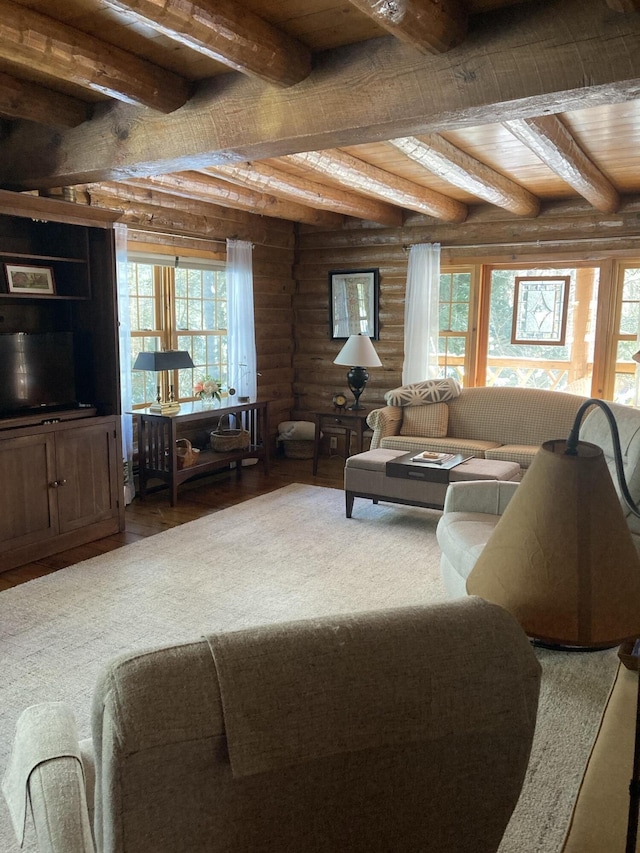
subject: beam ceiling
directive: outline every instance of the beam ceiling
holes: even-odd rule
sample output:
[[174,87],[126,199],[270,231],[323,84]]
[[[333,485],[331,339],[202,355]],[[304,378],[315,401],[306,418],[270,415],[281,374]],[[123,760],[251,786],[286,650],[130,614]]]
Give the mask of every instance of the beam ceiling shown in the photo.
[[[0,140],[0,185],[11,189],[43,189],[84,185],[104,200],[110,191],[121,204],[129,186],[136,197],[188,199],[327,228],[341,228],[345,215],[396,228],[409,210],[454,225],[466,219],[470,203],[487,202],[519,216],[536,216],[545,197],[537,191],[538,174],[555,187],[558,199],[578,194],[603,213],[618,211],[626,187],[606,173],[619,139],[594,153],[561,114],[608,104],[638,103],[636,124],[627,124],[626,140],[639,151],[640,129],[640,0],[406,0],[402,3],[382,3],[377,0],[316,0],[311,8],[295,0],[88,0],[53,5],[45,0],[0,0],[0,113],[6,120]],[[493,124],[509,131],[508,156],[474,152],[453,137]],[[199,78],[196,69],[205,62],[214,74]]]

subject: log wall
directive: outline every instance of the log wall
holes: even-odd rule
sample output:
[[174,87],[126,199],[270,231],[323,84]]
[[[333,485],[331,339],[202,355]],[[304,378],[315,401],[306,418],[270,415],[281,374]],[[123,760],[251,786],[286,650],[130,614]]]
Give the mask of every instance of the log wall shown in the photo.
[[[246,240],[253,243],[253,260],[256,340],[259,398],[272,400],[270,416],[270,435],[275,436],[280,421],[289,419],[293,404],[293,358],[294,344],[293,321],[295,227],[293,223],[208,204],[204,205],[158,193],[141,191],[127,201],[125,211],[119,220],[128,225],[130,246],[146,245],[161,248],[172,247],[177,254],[191,254],[218,260],[226,260],[226,238]],[[93,193],[91,197],[91,206],[110,208],[124,207],[123,199],[105,194]]]
[[604,260],[619,257],[640,259],[640,198],[626,198],[615,215],[600,214],[584,202],[563,202],[549,205],[535,218],[516,217],[489,205],[472,208],[466,223],[451,226],[414,213],[407,216],[401,228],[388,228],[354,219],[339,230],[324,229],[175,197],[143,188],[132,194],[128,188],[126,197],[95,191],[89,199],[92,206],[125,210],[120,219],[151,242],[185,252],[201,252],[224,260],[226,238],[249,240],[254,243],[254,287],[259,396],[273,400],[270,430],[273,436],[280,420],[309,419],[313,411],[331,408],[333,394],[342,390],[349,397],[345,368],[332,364],[343,343],[330,339],[328,274],[331,269],[380,268],[380,340],[374,343],[384,367],[373,369],[362,399],[368,409],[384,404],[384,392],[402,383],[405,290],[409,247],[416,243],[441,242],[441,265],[494,263],[581,262],[601,264],[600,293],[610,293],[614,264]]
[[[384,404],[384,392],[401,384],[405,293],[409,248],[414,243],[441,242],[441,266],[460,264],[600,261],[608,257],[640,257],[640,199],[626,199],[615,215],[607,216],[582,203],[568,202],[553,205],[534,218],[519,218],[493,207],[473,208],[466,222],[459,225],[440,224],[415,214],[407,218],[402,228],[390,229],[356,221],[339,231],[321,231],[300,225],[295,272],[297,286],[293,303],[295,347],[294,356],[294,418],[308,419],[308,413],[318,409],[331,409],[333,393],[343,391],[352,400],[346,381],[347,369],[332,363],[344,342],[330,339],[328,274],[331,269],[380,268],[379,339],[374,344],[384,367],[369,369],[370,378],[361,401],[369,409]],[[610,290],[601,279],[601,294]]]

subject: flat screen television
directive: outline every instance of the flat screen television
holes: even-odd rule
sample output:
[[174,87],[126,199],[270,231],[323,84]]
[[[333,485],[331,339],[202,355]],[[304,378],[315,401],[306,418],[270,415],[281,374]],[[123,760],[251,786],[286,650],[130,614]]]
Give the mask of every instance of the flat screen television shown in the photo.
[[74,358],[73,332],[28,333],[0,333],[0,415],[6,417],[17,416],[34,412],[59,410],[77,407],[77,397]]

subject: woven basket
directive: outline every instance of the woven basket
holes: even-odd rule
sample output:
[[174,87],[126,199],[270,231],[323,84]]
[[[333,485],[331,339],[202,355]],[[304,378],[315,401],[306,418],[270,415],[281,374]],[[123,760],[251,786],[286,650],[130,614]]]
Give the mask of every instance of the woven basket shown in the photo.
[[295,459],[308,459],[313,458],[314,452],[314,443],[310,440],[300,440],[290,439],[288,440],[283,440],[282,443],[285,457]]
[[635,647],[639,641],[635,640],[630,640],[623,643],[618,650],[618,657],[627,669],[638,671],[640,666],[638,654],[634,654]]
[[[237,423],[235,416],[230,413],[221,416],[215,430],[210,433],[210,443],[213,450],[220,452],[227,452],[233,450],[243,450],[248,448],[250,444],[250,432],[241,428],[236,428],[231,426],[233,416],[233,422]],[[227,425],[225,428],[223,422],[227,418]]]
[[197,462],[200,450],[196,448],[193,448],[191,442],[187,439],[176,439],[176,452],[178,469],[181,469],[193,466]]

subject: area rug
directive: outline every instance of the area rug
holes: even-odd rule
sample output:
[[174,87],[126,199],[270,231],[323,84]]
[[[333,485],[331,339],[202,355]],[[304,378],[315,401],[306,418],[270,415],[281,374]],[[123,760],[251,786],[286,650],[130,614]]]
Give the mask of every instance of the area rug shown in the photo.
[[[120,652],[245,626],[314,616],[443,600],[447,597],[440,579],[435,529],[440,512],[372,503],[356,498],[353,519],[345,519],[343,491],[294,484],[0,593],[0,771],[4,772],[17,717],[24,707],[43,700],[64,700],[74,707],[81,737],[89,736],[90,695],[103,663]],[[616,669],[615,651],[575,655],[539,650],[544,676],[534,749],[524,789],[499,853],[559,853],[579,784]],[[0,806],[0,851],[18,853],[3,800]],[[23,850],[36,849],[30,835]]]

